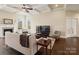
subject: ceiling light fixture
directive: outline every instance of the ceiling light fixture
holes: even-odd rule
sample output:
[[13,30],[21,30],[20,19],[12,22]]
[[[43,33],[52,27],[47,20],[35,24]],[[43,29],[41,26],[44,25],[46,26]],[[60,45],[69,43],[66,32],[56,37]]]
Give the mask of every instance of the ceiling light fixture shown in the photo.
[[55,7],[58,7],[58,4],[56,4]]

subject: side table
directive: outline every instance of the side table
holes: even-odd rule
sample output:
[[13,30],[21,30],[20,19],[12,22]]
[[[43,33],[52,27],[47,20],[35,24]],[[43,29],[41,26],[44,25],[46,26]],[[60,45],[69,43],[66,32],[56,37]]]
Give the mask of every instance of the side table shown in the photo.
[[48,45],[50,45],[50,55],[51,53],[51,39],[43,40],[45,39],[39,39],[41,40],[37,41],[37,52],[38,50],[38,45],[39,45],[46,48],[46,53],[47,55],[47,51],[48,47],[47,49]]

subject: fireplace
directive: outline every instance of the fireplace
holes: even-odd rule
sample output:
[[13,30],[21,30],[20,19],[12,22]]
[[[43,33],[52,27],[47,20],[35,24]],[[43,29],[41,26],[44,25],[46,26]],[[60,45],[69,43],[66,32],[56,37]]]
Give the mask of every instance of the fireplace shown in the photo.
[[13,28],[6,28],[4,29],[3,30],[3,34],[5,37],[5,32],[9,31],[7,32],[13,32]]

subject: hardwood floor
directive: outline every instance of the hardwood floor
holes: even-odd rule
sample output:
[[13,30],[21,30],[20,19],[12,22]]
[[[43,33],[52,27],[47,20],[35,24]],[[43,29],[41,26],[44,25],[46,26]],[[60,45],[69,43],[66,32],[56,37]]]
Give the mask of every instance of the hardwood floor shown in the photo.
[[[79,55],[79,37],[70,37],[66,39],[60,38],[59,40],[55,41],[55,43],[52,49],[52,51],[51,55]],[[22,55],[22,54],[15,50],[9,47],[6,47],[4,43],[4,39],[0,39],[0,55]],[[45,48],[43,51],[43,48],[42,48],[34,55],[45,55],[45,50],[44,52]],[[50,50],[48,50],[48,55],[50,55]]]
[[[55,43],[52,49],[52,55],[79,55],[79,37],[70,37],[66,39],[61,38],[55,42]],[[40,49],[41,52],[43,49]],[[36,54],[40,54],[41,55],[39,52]],[[43,51],[42,55],[44,53]],[[49,52],[48,53],[49,55]]]
[[23,55],[23,54],[9,47],[6,47],[4,42],[6,41],[4,39],[0,38],[0,55]]

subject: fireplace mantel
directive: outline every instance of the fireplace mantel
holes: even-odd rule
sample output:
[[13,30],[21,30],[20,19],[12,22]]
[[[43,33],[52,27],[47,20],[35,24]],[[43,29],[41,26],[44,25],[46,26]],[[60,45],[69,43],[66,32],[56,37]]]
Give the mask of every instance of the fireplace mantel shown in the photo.
[[15,27],[2,27],[2,29],[13,29]]
[[3,36],[5,36],[5,33],[6,31],[13,32],[14,28],[12,27],[13,28],[9,27],[5,27],[7,28],[3,28]]
[[4,29],[13,29],[14,32],[14,26],[12,25],[1,25],[0,28],[0,37],[4,37],[3,33],[4,35]]

